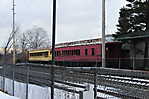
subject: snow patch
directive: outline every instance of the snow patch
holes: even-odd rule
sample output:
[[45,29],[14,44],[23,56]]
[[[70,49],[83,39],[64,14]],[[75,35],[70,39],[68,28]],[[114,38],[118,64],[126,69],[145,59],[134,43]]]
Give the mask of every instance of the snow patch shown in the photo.
[[13,96],[9,96],[9,95],[4,93],[0,91],[0,99],[20,99],[18,98],[17,98]]

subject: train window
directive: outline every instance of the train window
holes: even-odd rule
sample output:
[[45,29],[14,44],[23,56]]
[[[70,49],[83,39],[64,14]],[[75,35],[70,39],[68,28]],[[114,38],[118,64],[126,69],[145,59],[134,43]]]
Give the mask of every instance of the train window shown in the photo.
[[48,51],[46,52],[42,52],[34,53],[30,53],[31,58],[32,57],[41,56],[48,57]]
[[85,56],[89,55],[88,54],[88,49],[85,49]]
[[67,56],[70,56],[70,50],[67,50]]
[[66,50],[66,56],[68,56],[68,50]]
[[68,51],[69,56],[71,56],[71,50]]
[[74,55],[76,55],[76,50],[74,50]]
[[67,50],[65,50],[65,56],[67,56]]
[[48,50],[47,52],[42,52],[41,54],[43,55],[41,56],[48,57]]
[[59,50],[58,52],[58,56],[61,56],[61,52]]
[[37,53],[37,56],[42,56],[42,53]]
[[66,50],[63,50],[62,53],[63,56],[66,56]]
[[41,51],[40,53],[37,53],[37,56],[42,56],[42,55]]
[[62,56],[64,56],[64,51],[62,51]]
[[76,50],[76,55],[80,56],[80,50]]
[[65,56],[67,56],[67,50],[65,50]]
[[30,53],[30,56],[33,56],[33,53]]
[[57,53],[57,51],[55,51],[55,57],[58,56]]
[[66,49],[64,52],[64,56],[66,56]]
[[96,49],[92,48],[92,56],[96,55],[95,54],[95,50]]
[[37,55],[35,54],[37,53],[30,53],[30,57],[31,55],[32,57]]
[[71,49],[70,51],[70,55],[73,55],[73,51]]
[[64,51],[62,51],[61,55],[64,56]]
[[74,50],[72,50],[72,55],[74,55]]
[[61,55],[60,51],[56,51],[56,56],[61,56]]
[[63,51],[63,56],[65,56],[65,51]]
[[[63,56],[71,56],[75,55],[79,56],[80,54],[80,50],[78,49],[76,50],[63,50],[62,53]],[[61,55],[60,51],[58,51],[57,54],[59,57]]]
[[68,56],[68,50],[66,50],[66,56]]
[[75,50],[75,55],[77,55],[77,50]]
[[80,50],[78,50],[78,54],[80,57]]

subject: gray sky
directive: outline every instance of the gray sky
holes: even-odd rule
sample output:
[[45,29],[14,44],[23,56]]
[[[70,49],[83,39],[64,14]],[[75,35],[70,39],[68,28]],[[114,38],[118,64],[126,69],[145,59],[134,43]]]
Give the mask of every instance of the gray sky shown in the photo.
[[[79,40],[95,38],[99,37],[101,34],[101,1],[103,0],[57,0],[57,6],[58,4],[57,11],[57,26],[56,41],[57,43],[62,42]],[[16,25],[20,26],[21,31],[24,31],[33,27],[34,26],[38,26],[44,28],[49,34],[49,38],[51,35],[51,23],[52,5],[52,1],[50,0],[16,0]],[[5,41],[6,41],[9,36],[10,31],[11,33],[12,21],[12,0],[1,0],[0,3],[0,46],[3,46]],[[106,33],[109,34],[114,33],[116,30],[116,26],[118,19],[119,13],[119,9],[125,5],[125,0],[106,0],[106,29]]]

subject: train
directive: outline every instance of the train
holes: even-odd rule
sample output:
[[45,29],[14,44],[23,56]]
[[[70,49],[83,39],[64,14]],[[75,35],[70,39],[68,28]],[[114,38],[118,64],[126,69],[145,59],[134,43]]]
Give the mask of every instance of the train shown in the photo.
[[[101,39],[92,39],[88,40],[84,40],[72,42],[68,42],[56,44],[55,49],[55,63],[56,65],[65,66],[80,66],[84,67],[89,66],[89,67],[96,66],[101,66],[102,60],[102,44]],[[122,50],[122,43],[118,41],[106,41],[105,47],[106,57],[106,66],[114,68],[113,67],[117,68],[118,60],[120,58],[124,58],[127,56],[124,56],[124,50]],[[52,58],[52,53],[51,48],[47,49],[43,49],[31,50],[28,52],[28,62],[39,63],[46,63],[51,64]]]

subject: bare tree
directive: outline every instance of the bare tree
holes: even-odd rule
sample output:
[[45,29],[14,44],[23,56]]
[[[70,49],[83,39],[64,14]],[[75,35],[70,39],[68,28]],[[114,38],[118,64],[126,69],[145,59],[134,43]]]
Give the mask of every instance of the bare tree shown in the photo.
[[20,42],[18,46],[20,45],[20,47],[23,53],[27,50],[27,42],[26,35],[23,33],[18,42]]
[[23,51],[24,51],[28,49],[35,49],[42,48],[46,48],[50,47],[50,39],[48,38],[50,38],[47,33],[43,28],[39,27],[33,27],[32,29],[28,30],[27,31],[22,34],[24,35],[21,35],[19,43],[20,41],[20,44],[19,44],[22,50]]

